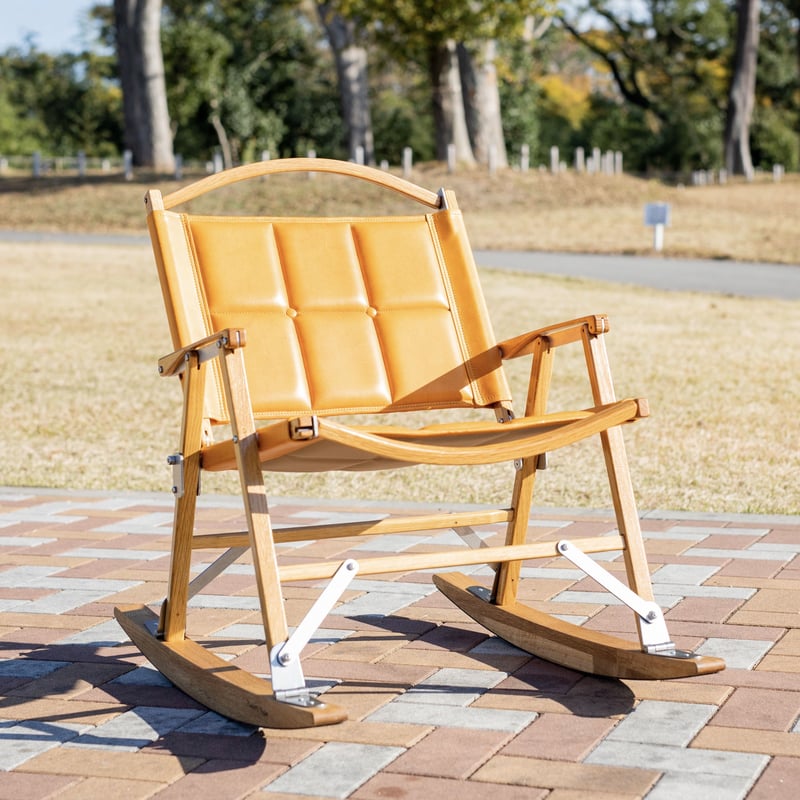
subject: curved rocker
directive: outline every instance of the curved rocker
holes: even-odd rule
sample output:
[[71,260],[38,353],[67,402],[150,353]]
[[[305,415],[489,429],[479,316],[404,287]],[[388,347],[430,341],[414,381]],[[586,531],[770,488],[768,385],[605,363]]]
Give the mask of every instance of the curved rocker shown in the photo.
[[652,654],[643,651],[637,643],[580,627],[516,602],[501,606],[480,598],[487,589],[475,585],[472,579],[461,573],[436,574],[433,580],[438,589],[463,611],[480,624],[519,649],[565,667],[592,674],[622,679],[673,679],[717,672],[726,668],[723,659],[696,655],[682,651],[674,651],[677,655]]
[[132,642],[161,673],[185,693],[217,713],[238,721],[262,727],[285,728],[302,728],[339,723],[347,718],[347,711],[340,706],[314,701],[309,705],[299,705],[276,699],[270,681],[259,678],[221,659],[190,639],[169,642],[159,639],[155,633],[159,619],[149,608],[139,605],[115,607],[115,617]]

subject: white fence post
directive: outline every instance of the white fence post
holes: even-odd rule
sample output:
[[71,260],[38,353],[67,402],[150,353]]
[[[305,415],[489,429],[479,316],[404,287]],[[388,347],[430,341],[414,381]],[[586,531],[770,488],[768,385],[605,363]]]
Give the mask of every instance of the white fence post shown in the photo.
[[558,174],[560,166],[559,148],[556,146],[552,146],[550,149],[550,170],[552,174]]
[[574,158],[575,169],[578,174],[583,173],[585,169],[585,152],[583,147],[577,147],[575,151],[575,160]]
[[497,166],[497,148],[495,144],[490,145],[488,153],[488,168],[489,174],[493,176],[495,174]]
[[133,155],[131,150],[127,149],[123,152],[123,171],[125,180],[133,180]]
[[530,165],[530,149],[528,144],[522,144],[520,154],[520,168],[523,173],[528,172]]
[[447,148],[447,165],[449,173],[454,173],[456,168],[456,147],[454,143],[450,143]]
[[32,168],[32,173],[34,178],[37,178],[41,176],[41,153],[37,151],[33,153]]
[[403,175],[406,179],[410,176],[413,163],[413,151],[411,147],[407,146],[403,148],[402,159],[402,167]]

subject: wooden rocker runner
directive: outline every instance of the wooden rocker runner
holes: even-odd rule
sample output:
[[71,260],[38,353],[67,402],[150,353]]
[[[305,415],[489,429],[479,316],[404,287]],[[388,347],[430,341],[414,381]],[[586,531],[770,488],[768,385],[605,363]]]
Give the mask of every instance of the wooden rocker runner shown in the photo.
[[[166,196],[154,190],[146,195],[149,226],[175,351],[158,362],[162,376],[179,376],[184,399],[180,449],[173,457],[175,508],[168,592],[159,617],[144,606],[117,608],[116,617],[133,642],[177,686],[215,711],[241,721],[268,727],[306,727],[345,720],[346,711],[315,696],[305,682],[299,653],[355,576],[490,563],[497,572],[491,589],[476,586],[463,573],[436,574],[434,583],[448,598],[486,628],[528,652],[577,670],[622,678],[677,678],[721,670],[724,662],[675,649],[653,595],[620,427],[648,414],[643,399],[615,399],[604,343],[609,319],[600,314],[532,331],[498,343],[494,338],[460,211],[452,191],[431,192],[380,170],[324,159],[288,159],[252,164],[211,176]],[[391,469],[418,464],[460,466],[509,462],[514,476],[508,507],[273,530],[262,472]],[[285,172],[331,173],[376,184],[429,207],[427,213],[375,218],[310,218],[207,216],[174,212],[173,208],[233,182]],[[572,541],[525,542],[535,476],[548,452],[599,435],[618,524],[618,534]],[[252,555],[270,661],[268,682],[226,663],[186,637],[187,601],[249,549]],[[632,642],[581,628],[522,605],[516,600],[523,560],[565,556],[633,610],[640,642]],[[328,538],[453,529],[468,539],[473,526],[506,524],[505,545],[308,564],[278,565],[275,544]],[[201,470],[238,470],[247,525],[245,533],[195,533],[194,520]],[[555,350],[572,342],[584,351],[591,397],[589,408],[548,414],[546,407]],[[290,636],[282,595],[283,581],[328,581],[316,602]],[[533,357],[524,415],[515,418],[502,362],[524,356]],[[489,418],[415,427],[415,412],[441,409],[483,409]],[[400,412],[409,426],[344,425],[349,415]],[[622,550],[627,586],[601,567],[589,554]],[[223,549],[223,554],[190,582],[191,552],[200,548]]]

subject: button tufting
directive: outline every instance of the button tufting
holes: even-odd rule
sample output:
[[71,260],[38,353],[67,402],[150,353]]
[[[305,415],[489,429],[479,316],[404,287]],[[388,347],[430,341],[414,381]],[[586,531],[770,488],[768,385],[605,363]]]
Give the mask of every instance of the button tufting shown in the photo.
[[375,308],[370,306],[366,310],[367,315],[374,318],[378,315],[378,310]]
[[298,312],[296,309],[292,308],[287,308],[286,311],[286,315],[291,318],[294,318],[298,316]]

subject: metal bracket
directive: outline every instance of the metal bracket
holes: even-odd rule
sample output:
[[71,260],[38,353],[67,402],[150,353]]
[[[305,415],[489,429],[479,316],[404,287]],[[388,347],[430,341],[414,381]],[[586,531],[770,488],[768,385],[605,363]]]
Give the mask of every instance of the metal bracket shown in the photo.
[[300,653],[358,572],[358,562],[353,559],[348,559],[341,564],[326,587],[303,619],[286,641],[276,644],[270,651],[271,681],[275,698],[280,701],[305,706],[311,706],[317,704],[316,698],[307,687],[301,666]]
[[317,416],[304,416],[289,420],[289,431],[291,440],[305,440],[318,438],[319,432],[319,422]]
[[645,600],[620,581],[613,575],[568,540],[562,540],[557,543],[557,550],[561,554],[632,610],[639,616],[641,623],[639,627],[642,650],[649,653],[684,658],[692,657],[691,653],[676,649],[670,638],[661,608],[654,602]]
[[180,452],[167,457],[167,464],[172,466],[172,474],[173,480],[172,493],[179,498],[184,495],[184,456]]

